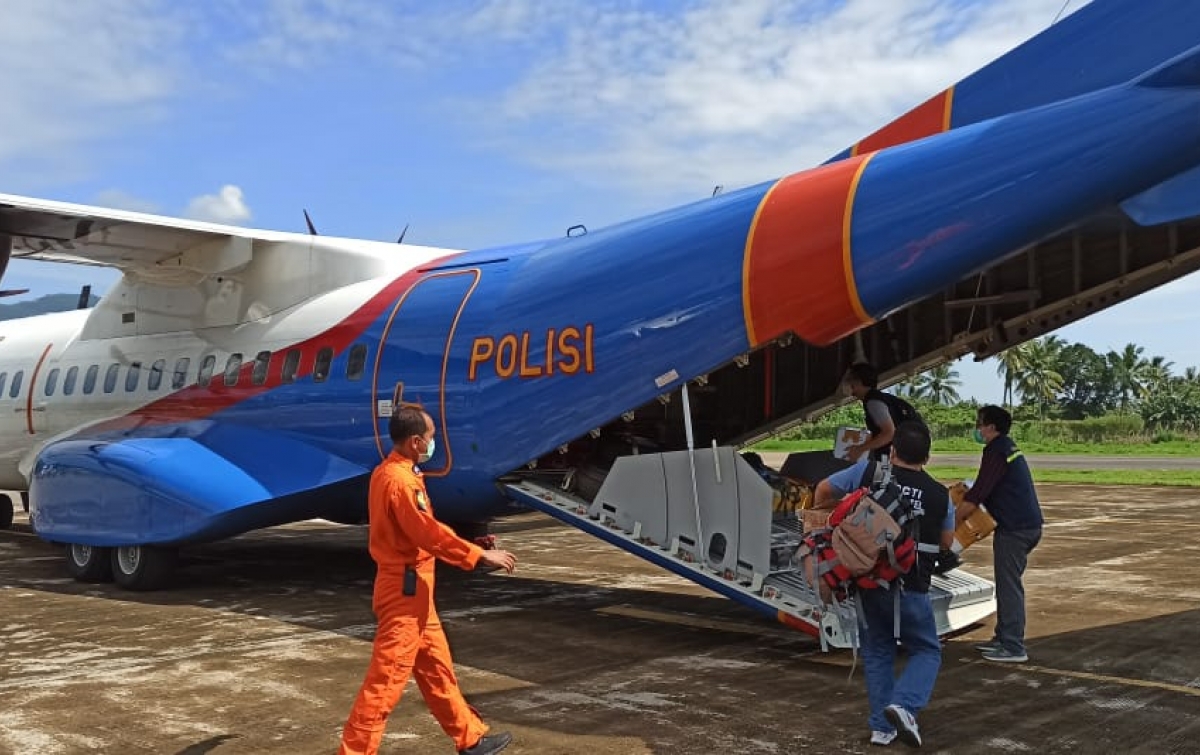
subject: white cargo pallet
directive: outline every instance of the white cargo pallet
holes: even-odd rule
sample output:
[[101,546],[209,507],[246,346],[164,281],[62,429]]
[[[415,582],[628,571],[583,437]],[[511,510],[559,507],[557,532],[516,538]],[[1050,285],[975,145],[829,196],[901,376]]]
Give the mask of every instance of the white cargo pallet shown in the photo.
[[[505,485],[510,497],[786,624],[823,638],[828,646],[849,648],[851,642],[837,613],[826,611],[785,554],[792,552],[801,535],[800,521],[793,516],[773,517],[771,487],[730,447],[680,452],[623,457],[617,460],[592,504],[543,482],[528,480]],[[940,634],[961,630],[995,613],[994,585],[990,582],[958,569],[935,577],[930,594]]]

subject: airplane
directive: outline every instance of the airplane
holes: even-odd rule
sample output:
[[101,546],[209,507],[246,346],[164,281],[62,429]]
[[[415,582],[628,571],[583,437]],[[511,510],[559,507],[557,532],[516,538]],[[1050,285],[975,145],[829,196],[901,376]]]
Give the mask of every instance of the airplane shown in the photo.
[[[533,507],[837,646],[845,634],[774,553],[794,545],[791,528],[771,512],[771,492],[736,450],[839,405],[841,374],[854,356],[866,354],[881,368],[884,385],[969,353],[980,360],[1200,268],[1200,4],[1142,0],[1096,0],[819,166],[593,232],[573,226],[563,237],[471,251],[240,228],[0,194],[0,249],[14,258],[116,267],[125,275],[93,308],[0,323],[0,487],[26,492],[31,525],[39,537],[65,546],[67,569],[78,579],[152,590],[168,583],[181,547],[308,518],[363,523],[367,475],[389,450],[386,420],[401,403],[422,404],[437,420],[436,455],[423,467],[439,518],[474,536],[492,519]],[[956,569],[941,582],[940,629],[950,632],[995,610],[990,584]]]

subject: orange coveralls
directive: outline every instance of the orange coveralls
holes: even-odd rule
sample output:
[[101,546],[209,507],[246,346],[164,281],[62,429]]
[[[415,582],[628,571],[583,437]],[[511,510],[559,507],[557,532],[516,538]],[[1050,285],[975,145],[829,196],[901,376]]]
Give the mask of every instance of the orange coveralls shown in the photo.
[[[366,755],[377,753],[389,714],[398,702],[411,673],[431,712],[459,750],[474,746],[489,729],[462,697],[453,668],[450,650],[434,605],[434,583],[436,558],[467,570],[474,568],[483,550],[462,538],[434,518],[422,475],[411,462],[394,451],[373,471],[369,491],[369,550],[378,567],[372,602],[378,623],[369,668],[344,729],[339,755]],[[417,571],[415,596],[403,595],[404,572],[409,565]]]

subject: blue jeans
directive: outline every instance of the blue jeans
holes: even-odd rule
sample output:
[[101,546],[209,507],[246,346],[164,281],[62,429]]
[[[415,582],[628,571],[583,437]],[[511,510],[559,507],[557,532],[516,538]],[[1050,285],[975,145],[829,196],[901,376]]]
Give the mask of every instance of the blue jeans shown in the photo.
[[1025,612],[1025,598],[1022,577],[1027,565],[1029,555],[1041,540],[1042,528],[1026,530],[996,530],[993,536],[993,547],[997,605],[997,623],[994,638],[1008,651],[1020,654],[1025,652],[1024,640],[1026,619]]
[[884,707],[893,704],[900,705],[915,716],[929,703],[941,662],[941,649],[931,603],[927,593],[903,592],[900,597],[900,638],[908,657],[899,676],[895,676],[896,643],[894,635],[895,611],[893,590],[873,589],[858,592],[855,599],[860,602],[866,625],[861,627],[861,650],[870,708],[869,724],[872,730],[887,732],[895,730],[883,715]]

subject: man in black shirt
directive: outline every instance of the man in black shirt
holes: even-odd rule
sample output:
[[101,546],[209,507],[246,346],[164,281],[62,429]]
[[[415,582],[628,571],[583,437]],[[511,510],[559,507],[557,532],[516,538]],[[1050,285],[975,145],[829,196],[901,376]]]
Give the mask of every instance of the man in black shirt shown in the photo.
[[863,403],[865,424],[871,435],[867,442],[847,448],[847,458],[855,463],[866,453],[873,459],[887,459],[896,426],[905,421],[923,422],[920,415],[909,402],[878,389],[878,372],[871,364],[860,362],[850,366],[843,379],[844,390]]
[[[896,426],[890,454],[893,478],[912,500],[914,512],[920,513],[919,550],[916,566],[902,578],[902,590],[896,599],[897,584],[890,589],[861,589],[854,595],[861,608],[862,654],[870,708],[871,744],[888,745],[896,738],[913,747],[920,746],[921,741],[916,716],[929,702],[941,662],[941,648],[928,592],[938,552],[951,546],[954,534],[954,510],[946,487],[922,470],[929,457],[931,442],[929,431],[922,423],[909,421]],[[860,486],[869,465],[865,459],[819,483],[815,492],[816,506],[833,497],[840,497]],[[900,622],[900,637],[908,658],[899,677],[895,677],[896,646],[894,630],[897,608]]]

